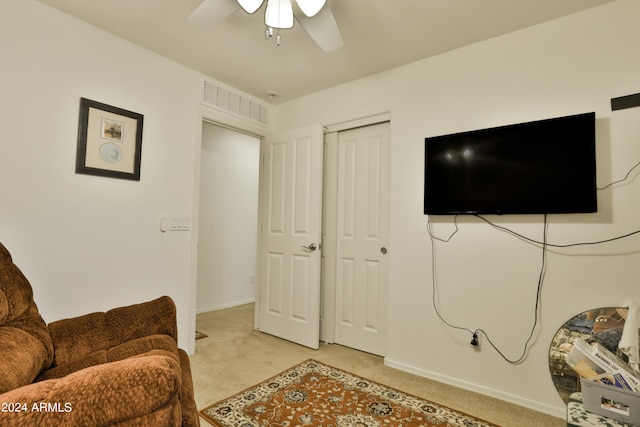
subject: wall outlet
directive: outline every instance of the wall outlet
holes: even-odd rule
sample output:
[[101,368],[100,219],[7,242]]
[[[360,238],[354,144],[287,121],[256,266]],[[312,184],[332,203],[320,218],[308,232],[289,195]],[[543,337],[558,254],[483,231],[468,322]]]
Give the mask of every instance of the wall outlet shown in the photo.
[[475,331],[472,335],[472,338],[469,345],[470,345],[470,347],[477,351],[481,350],[480,349],[480,339],[481,335],[479,332]]

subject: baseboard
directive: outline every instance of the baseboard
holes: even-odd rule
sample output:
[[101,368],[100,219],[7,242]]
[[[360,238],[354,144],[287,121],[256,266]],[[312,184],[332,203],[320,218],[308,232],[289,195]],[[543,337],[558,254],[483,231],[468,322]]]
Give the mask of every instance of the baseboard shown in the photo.
[[488,396],[521,406],[562,419],[566,419],[566,407],[555,407],[526,399],[507,393],[502,392],[497,390],[443,375],[389,359],[385,358],[383,363],[387,366],[422,377]]
[[255,298],[250,299],[241,301],[237,301],[225,304],[208,307],[204,308],[200,308],[196,309],[196,314],[199,314],[214,311],[230,308],[255,302]]

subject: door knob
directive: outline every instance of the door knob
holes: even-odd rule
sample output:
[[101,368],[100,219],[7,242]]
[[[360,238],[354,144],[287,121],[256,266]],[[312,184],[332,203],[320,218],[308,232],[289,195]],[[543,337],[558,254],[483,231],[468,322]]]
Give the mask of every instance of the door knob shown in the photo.
[[380,250],[380,251],[383,255],[387,254],[388,251],[386,247],[382,247]]
[[307,246],[303,246],[301,247],[307,250],[312,252],[316,250],[317,248],[316,244],[314,243],[312,243]]

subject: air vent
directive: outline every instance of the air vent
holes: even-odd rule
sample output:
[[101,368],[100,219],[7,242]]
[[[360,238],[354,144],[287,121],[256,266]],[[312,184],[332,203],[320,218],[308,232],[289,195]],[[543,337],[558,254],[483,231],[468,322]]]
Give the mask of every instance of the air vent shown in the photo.
[[214,107],[263,125],[268,125],[268,107],[254,100],[211,82],[205,81],[203,93],[203,103],[208,106]]

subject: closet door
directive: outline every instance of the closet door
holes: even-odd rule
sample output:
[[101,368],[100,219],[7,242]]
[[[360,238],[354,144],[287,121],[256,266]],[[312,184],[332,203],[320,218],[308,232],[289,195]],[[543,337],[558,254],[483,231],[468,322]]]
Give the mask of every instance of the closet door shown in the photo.
[[387,338],[387,305],[389,258],[389,177],[390,127],[389,122],[340,132],[338,139],[338,189],[336,291],[336,319],[335,342],[343,345],[379,355],[385,355]]

